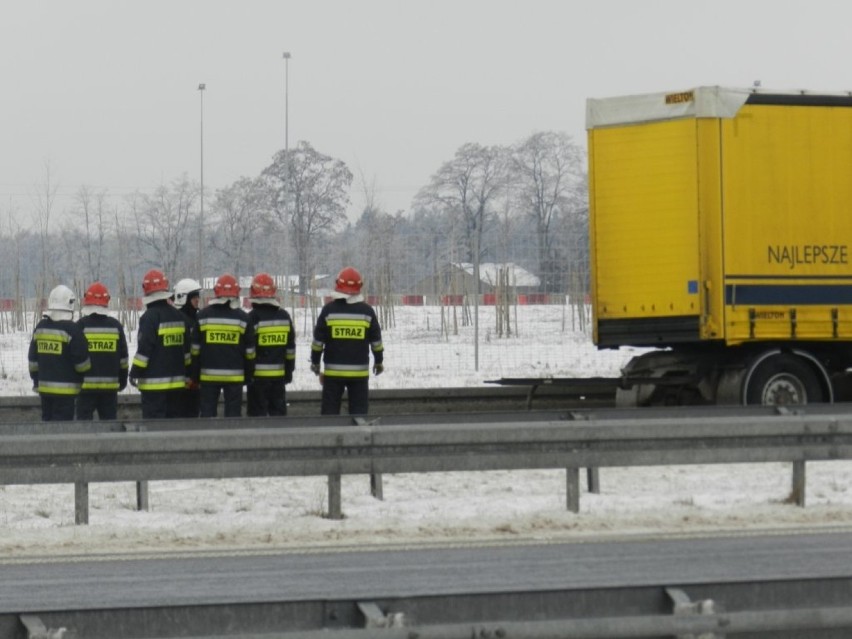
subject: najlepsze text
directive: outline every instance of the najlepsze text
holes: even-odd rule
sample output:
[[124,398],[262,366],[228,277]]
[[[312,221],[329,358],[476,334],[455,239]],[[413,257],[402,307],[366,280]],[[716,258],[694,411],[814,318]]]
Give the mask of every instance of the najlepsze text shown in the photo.
[[816,264],[829,265],[848,265],[848,245],[825,245],[805,244],[803,245],[768,245],[768,263],[773,264],[781,264],[793,269],[801,265],[812,265]]

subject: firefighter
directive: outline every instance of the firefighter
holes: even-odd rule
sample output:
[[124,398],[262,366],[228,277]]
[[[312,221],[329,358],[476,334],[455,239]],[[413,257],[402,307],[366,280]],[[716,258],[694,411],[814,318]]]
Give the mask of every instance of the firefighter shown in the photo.
[[100,420],[113,420],[117,418],[117,394],[126,387],[129,367],[128,348],[124,328],[118,320],[110,316],[107,311],[110,298],[109,290],[100,282],[95,282],[85,291],[81,313],[81,317],[77,323],[83,331],[87,341],[92,365],[84,377],[81,393],[77,398],[76,416],[77,420],[92,420],[96,410]]
[[280,304],[276,298],[277,288],[273,279],[268,273],[258,273],[253,277],[250,289],[250,301],[253,309],[249,312],[249,323],[253,328],[256,339],[256,356],[253,382],[247,386],[247,415],[252,416],[275,416],[287,414],[285,386],[291,382],[295,365],[295,332],[289,313]]
[[[322,384],[321,414],[340,414],[343,392],[347,391],[349,415],[365,415],[368,411],[368,401],[370,362],[369,353],[373,354],[373,373],[378,376],[384,371],[383,360],[384,354],[380,326],[374,309],[365,302],[361,293],[363,282],[360,274],[354,267],[346,267],[340,271],[335,281],[335,298],[323,307],[315,325],[311,355],[311,370],[320,377]],[[320,368],[321,359],[324,363],[324,372]]]
[[75,296],[68,286],[60,285],[50,291],[47,308],[34,330],[28,353],[29,372],[34,384],[33,388],[40,396],[43,421],[73,420],[75,400],[81,389],[84,375],[91,367],[87,343],[82,330],[73,320]]
[[146,306],[146,310],[139,319],[136,354],[133,359],[130,374],[130,383],[138,388],[141,394],[142,418],[172,418],[181,416],[180,404],[189,375],[190,355],[190,334],[182,313],[172,306],[169,300],[171,295],[168,278],[159,270],[153,269],[145,274],[142,284],[143,292],[143,302]]
[[218,278],[214,286],[214,298],[198,314],[199,331],[193,339],[193,352],[198,354],[195,374],[200,385],[200,414],[201,418],[217,416],[217,406],[220,394],[224,397],[224,417],[240,417],[242,410],[242,386],[252,382],[255,356],[255,337],[246,312],[240,308],[240,288],[235,276],[226,273]]
[[[198,331],[198,322],[197,318],[201,297],[202,285],[197,281],[190,278],[185,278],[178,281],[174,288],[172,300],[174,304],[184,315],[184,319],[190,330],[191,338],[193,342]],[[187,383],[181,402],[181,417],[199,418],[200,410],[200,391],[198,383],[191,377]],[[193,352],[193,366],[197,354]]]

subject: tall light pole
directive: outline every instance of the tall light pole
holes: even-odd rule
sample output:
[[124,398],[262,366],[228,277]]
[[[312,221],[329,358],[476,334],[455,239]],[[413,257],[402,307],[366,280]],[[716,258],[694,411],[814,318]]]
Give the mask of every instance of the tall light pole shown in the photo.
[[[284,188],[289,192],[289,167],[290,163],[289,150],[289,62],[291,55],[290,51],[285,51],[282,55],[284,62],[284,86],[285,108],[285,130],[284,183]],[[285,207],[287,206],[285,199]],[[289,290],[288,286],[285,290]],[[283,227],[286,229],[286,225]],[[285,238],[286,243],[286,233]]]
[[289,108],[288,97],[289,75],[289,60],[291,56],[290,52],[285,51],[282,56],[285,63],[285,139],[285,156],[289,149],[289,133],[288,129],[289,125]]
[[203,128],[203,95],[207,85],[201,82],[198,86],[200,98],[200,207],[198,235],[198,241],[197,272],[199,279],[203,287],[203,275],[202,270],[203,266],[202,255],[203,241],[204,207],[204,143]]

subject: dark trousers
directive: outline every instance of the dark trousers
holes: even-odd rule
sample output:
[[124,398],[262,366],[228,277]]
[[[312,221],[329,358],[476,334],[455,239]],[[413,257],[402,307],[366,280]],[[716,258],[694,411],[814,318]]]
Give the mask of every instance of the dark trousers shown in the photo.
[[218,400],[221,392],[224,399],[224,417],[240,417],[242,406],[242,384],[224,384],[206,383],[202,382],[200,390],[200,415],[202,418],[207,417],[216,417]]
[[193,388],[191,389],[186,389],[180,393],[181,396],[180,417],[191,418],[195,418],[199,417],[200,411],[200,388]]
[[42,421],[70,421],[74,419],[75,395],[55,395],[43,393],[40,394],[42,414]]
[[368,411],[368,405],[369,383],[368,378],[348,378],[332,377],[325,375],[323,379],[321,402],[321,415],[340,415],[343,393],[347,391],[348,407],[348,415],[366,415]]
[[247,387],[247,416],[285,416],[287,412],[285,385],[282,378],[256,379]]
[[113,420],[117,419],[117,392],[113,391],[98,391],[90,392],[84,391],[77,396],[76,407],[76,420],[93,420],[96,411],[100,420]]
[[146,419],[169,418],[176,418],[181,416],[181,404],[182,392],[174,390],[172,391],[141,391],[141,399],[142,417]]

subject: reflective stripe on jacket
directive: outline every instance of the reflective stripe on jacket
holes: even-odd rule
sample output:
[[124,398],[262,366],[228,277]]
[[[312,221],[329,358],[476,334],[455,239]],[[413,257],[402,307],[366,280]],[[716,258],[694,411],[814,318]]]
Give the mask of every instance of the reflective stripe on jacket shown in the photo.
[[53,320],[45,316],[37,325],[33,333],[28,353],[28,366],[31,378],[36,382],[38,393],[61,395],[75,395],[79,393],[83,379],[83,374],[92,368],[86,339],[81,329],[73,320]]

